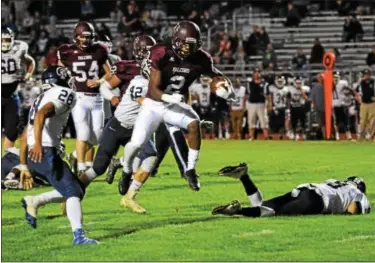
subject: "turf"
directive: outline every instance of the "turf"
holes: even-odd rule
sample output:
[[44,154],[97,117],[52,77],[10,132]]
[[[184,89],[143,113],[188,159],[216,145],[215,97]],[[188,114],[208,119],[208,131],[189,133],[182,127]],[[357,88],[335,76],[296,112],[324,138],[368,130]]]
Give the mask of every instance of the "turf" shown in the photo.
[[[24,214],[19,201],[23,195],[40,193],[51,188],[35,189],[27,193],[20,191],[8,191],[2,193],[2,261],[9,261],[375,261],[374,214],[359,216],[314,216],[252,219],[246,218],[231,218],[220,216],[211,216],[210,212],[216,206],[237,199],[247,205],[248,201],[240,183],[234,179],[217,176],[216,172],[224,166],[244,161],[248,163],[252,173],[252,177],[267,198],[287,192],[300,183],[321,181],[330,178],[341,179],[353,174],[361,175],[366,180],[370,202],[375,203],[375,143],[329,142],[295,142],[265,141],[261,142],[233,141],[204,141],[198,169],[201,175],[201,192],[193,192],[189,190],[185,181],[181,179],[172,156],[168,155],[159,172],[158,176],[149,180],[138,197],[139,202],[147,209],[147,215],[135,215],[119,206],[120,197],[117,192],[117,178],[113,185],[108,185],[103,177],[94,182],[87,191],[83,204],[85,229],[89,237],[96,238],[102,243],[98,246],[73,247],[69,221],[60,214],[59,204],[51,204],[39,210],[38,228],[34,230],[29,227],[24,219]],[[75,141],[67,141],[67,149],[72,150]]]

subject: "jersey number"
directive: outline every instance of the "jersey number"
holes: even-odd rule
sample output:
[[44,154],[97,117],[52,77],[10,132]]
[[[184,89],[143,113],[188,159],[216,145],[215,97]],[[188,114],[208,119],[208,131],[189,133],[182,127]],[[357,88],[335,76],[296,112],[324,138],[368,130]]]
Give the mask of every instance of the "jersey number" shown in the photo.
[[36,99],[35,99],[31,108],[29,115],[29,124],[32,125],[34,124],[34,120],[36,113],[38,110],[38,108],[44,96],[44,94],[42,94]]
[[12,74],[16,73],[17,67],[17,65],[15,59],[11,58],[7,59],[9,60],[2,59],[1,62],[1,73],[4,74]]
[[134,101],[138,98],[141,97],[142,92],[142,88],[141,87],[137,87],[131,86],[130,89],[130,95],[132,100]]
[[73,103],[74,97],[72,93],[71,92],[68,96],[68,91],[66,90],[61,90],[61,92],[58,97],[58,101],[59,100],[65,104],[69,106]]
[[181,88],[182,88],[186,81],[184,76],[176,75],[177,76],[173,76],[170,80],[170,83],[167,87],[165,91],[166,92],[173,92],[171,93],[179,92]]
[[340,181],[336,181],[334,182],[330,182],[326,184],[332,188],[337,189],[341,187],[343,187],[347,185],[349,185],[345,182]]
[[93,60],[91,64],[90,68],[86,73],[85,66],[86,68],[86,63],[85,61],[73,62],[72,65],[73,68],[72,69],[73,72],[79,76],[75,76],[75,79],[79,82],[85,82],[88,78],[89,77],[91,79],[98,79],[99,77],[99,69],[97,61]]

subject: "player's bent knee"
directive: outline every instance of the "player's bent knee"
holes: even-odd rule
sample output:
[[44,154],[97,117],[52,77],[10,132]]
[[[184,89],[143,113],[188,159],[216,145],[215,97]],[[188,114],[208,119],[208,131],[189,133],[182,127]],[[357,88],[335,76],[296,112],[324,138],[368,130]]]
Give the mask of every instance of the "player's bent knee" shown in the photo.
[[5,133],[6,138],[12,142],[15,142],[17,140],[18,134],[17,128],[13,128],[15,129],[6,130]]
[[94,160],[93,167],[92,167],[95,173],[99,176],[105,173],[110,163],[112,156],[106,152],[104,151],[98,151],[96,155]]

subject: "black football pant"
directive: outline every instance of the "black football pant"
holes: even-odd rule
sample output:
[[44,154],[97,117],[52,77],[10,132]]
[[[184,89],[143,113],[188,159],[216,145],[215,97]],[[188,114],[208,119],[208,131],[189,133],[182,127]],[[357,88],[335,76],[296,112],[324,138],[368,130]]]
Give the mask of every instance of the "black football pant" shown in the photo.
[[301,106],[303,107],[291,107],[290,111],[291,117],[291,124],[293,132],[296,133],[297,129],[298,122],[300,121],[300,124],[303,132],[305,131],[306,127],[306,114],[305,107]]
[[187,166],[188,153],[189,149],[186,142],[183,132],[179,129],[175,127],[169,126],[167,128],[166,124],[162,123],[159,127],[155,133],[155,144],[157,152],[157,161],[153,169],[152,174],[156,174],[158,169],[166,154],[169,148],[171,147],[173,154],[178,166],[181,176],[185,175],[185,171]]
[[[1,104],[2,114],[1,125],[3,129],[4,127],[4,133],[7,138],[11,141],[13,142],[17,140],[18,135],[19,109],[17,103],[17,98],[16,96],[12,96],[8,98],[1,97]],[[2,88],[2,90],[6,88],[4,84]]]

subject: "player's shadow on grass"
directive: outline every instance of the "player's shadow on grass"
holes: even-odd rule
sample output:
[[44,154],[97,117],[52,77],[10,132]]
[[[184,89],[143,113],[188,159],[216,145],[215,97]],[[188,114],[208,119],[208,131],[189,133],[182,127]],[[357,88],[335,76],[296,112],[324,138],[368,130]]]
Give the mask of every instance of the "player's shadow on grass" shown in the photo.
[[108,227],[100,229],[95,230],[113,231],[115,233],[107,234],[95,237],[99,240],[107,239],[112,238],[117,238],[135,233],[143,230],[147,230],[154,229],[171,225],[185,225],[200,222],[205,222],[222,220],[227,218],[221,217],[205,216],[207,217],[193,218],[171,218],[160,220],[155,220],[148,222],[142,222],[136,226],[132,221],[130,228],[125,230],[122,228],[108,228]]

